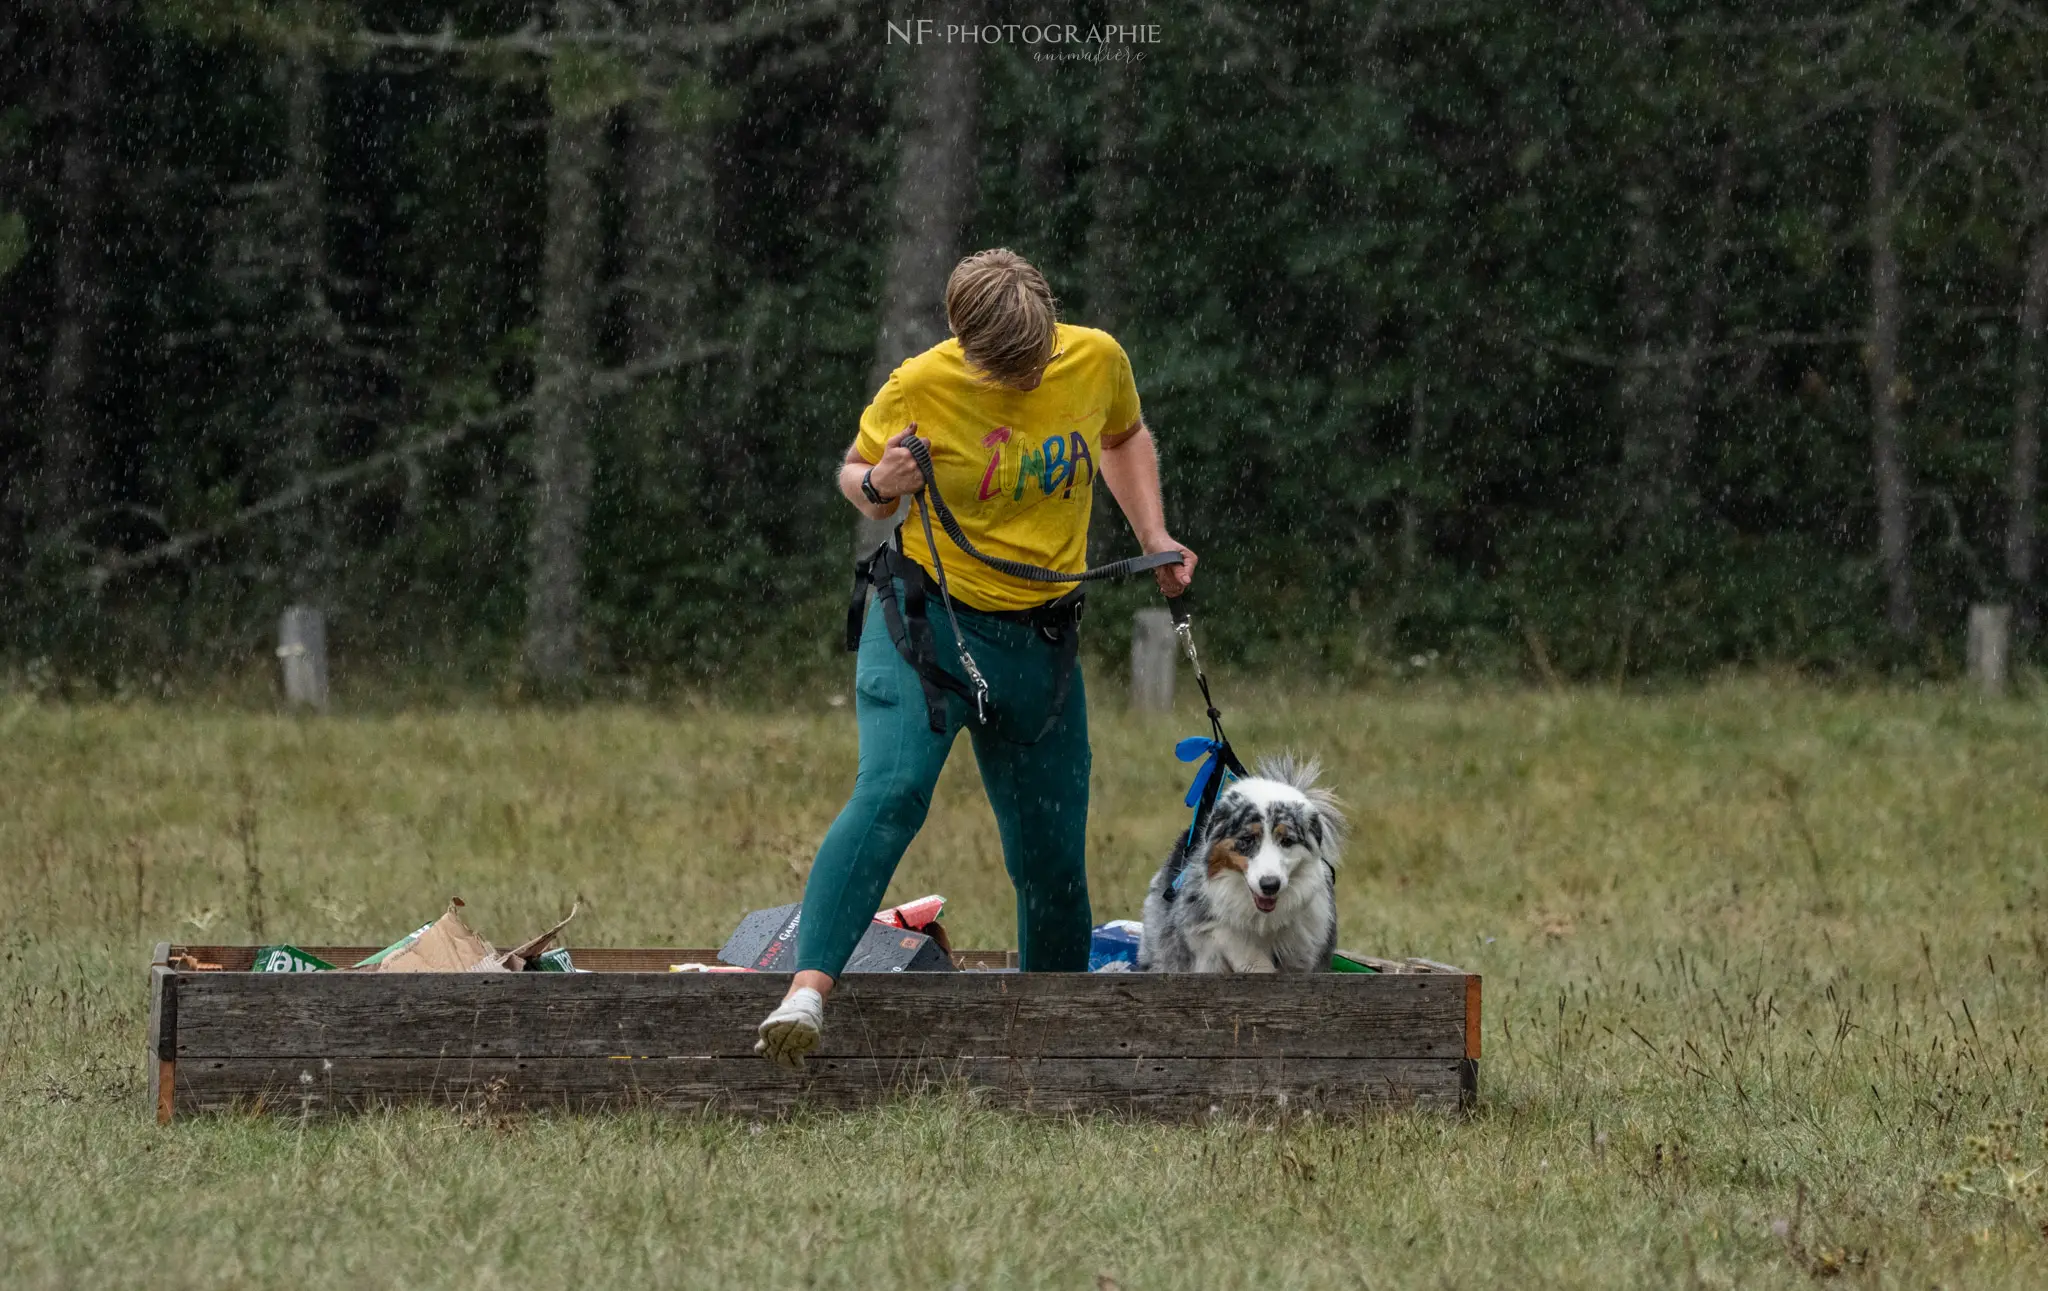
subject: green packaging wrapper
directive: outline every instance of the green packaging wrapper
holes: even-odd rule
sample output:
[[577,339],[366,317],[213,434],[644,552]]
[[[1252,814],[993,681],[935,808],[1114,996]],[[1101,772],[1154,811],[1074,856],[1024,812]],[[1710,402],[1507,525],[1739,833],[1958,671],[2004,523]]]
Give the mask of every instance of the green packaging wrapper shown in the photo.
[[295,946],[282,944],[258,947],[251,972],[309,972],[334,970],[336,966],[311,955]]
[[1340,951],[1331,956],[1330,970],[1334,972],[1347,973],[1375,973],[1379,970],[1349,957]]
[[354,967],[363,968],[377,964],[416,942],[433,924],[429,922],[382,950],[358,962]]
[[571,973],[576,971],[567,948],[558,947],[544,952],[528,964],[527,971]]

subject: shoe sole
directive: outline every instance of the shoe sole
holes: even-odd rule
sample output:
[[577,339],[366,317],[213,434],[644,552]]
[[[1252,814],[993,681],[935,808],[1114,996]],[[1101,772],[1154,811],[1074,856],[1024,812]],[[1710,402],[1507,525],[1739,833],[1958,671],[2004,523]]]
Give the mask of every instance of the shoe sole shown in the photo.
[[755,1050],[778,1065],[793,1071],[803,1071],[805,1056],[819,1043],[820,1031],[799,1019],[763,1023]]

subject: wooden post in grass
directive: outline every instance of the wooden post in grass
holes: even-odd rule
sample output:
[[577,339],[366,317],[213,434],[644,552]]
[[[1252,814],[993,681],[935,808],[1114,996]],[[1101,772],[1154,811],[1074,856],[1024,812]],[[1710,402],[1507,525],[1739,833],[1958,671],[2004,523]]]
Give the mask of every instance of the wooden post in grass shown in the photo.
[[282,665],[284,689],[288,706],[309,706],[324,713],[328,703],[328,676],[324,616],[320,609],[304,606],[294,606],[285,610],[280,619],[277,653]]
[[1169,611],[1163,607],[1137,610],[1134,616],[1131,654],[1132,706],[1142,711],[1166,712],[1171,710],[1173,703],[1177,642]]
[[2003,696],[2007,684],[2011,630],[2011,612],[2009,606],[1977,604],[1970,608],[1968,623],[1967,656],[1969,677],[1985,696],[1995,698]]

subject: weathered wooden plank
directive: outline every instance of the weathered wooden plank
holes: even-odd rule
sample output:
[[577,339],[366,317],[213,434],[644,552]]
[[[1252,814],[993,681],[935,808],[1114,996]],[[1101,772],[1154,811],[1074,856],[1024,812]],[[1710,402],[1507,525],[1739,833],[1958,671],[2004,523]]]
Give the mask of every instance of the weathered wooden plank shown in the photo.
[[[847,977],[833,995],[821,1056],[903,1057],[1005,1054],[1021,1057],[1206,1057],[1461,1058],[1466,1056],[1466,977],[1446,975],[879,974]],[[259,974],[179,973],[175,1057],[465,1057],[750,1056],[756,1025],[787,988],[785,975],[597,974]]]
[[1452,1109],[1471,1103],[1475,1063],[1460,1059],[1147,1059],[974,1057],[946,1059],[814,1058],[805,1074],[791,1075],[755,1057],[679,1057],[636,1059],[221,1059],[187,1060],[177,1093],[179,1111],[217,1111],[239,1106],[284,1114],[326,1114],[397,1102],[427,1102],[509,1110],[548,1108],[583,1110],[637,1106],[747,1114],[782,1114],[800,1107],[858,1108],[924,1090],[965,1087],[990,1104],[1051,1113],[1101,1111],[1170,1116],[1277,1108],[1331,1112],[1399,1105]]
[[148,1027],[148,1044],[151,1057],[174,1061],[176,1055],[178,987],[181,975],[174,970],[153,966],[150,973],[150,1003]]
[[1465,1058],[1476,1060],[1481,1056],[1481,1018],[1482,978],[1478,975],[1468,975],[1465,979],[1466,990],[1465,1013]]
[[[173,1103],[172,1094],[175,1083],[176,975],[159,963],[152,966],[150,977],[150,1004],[147,1039],[148,1049],[149,1096],[160,1124],[169,1123]],[[164,948],[160,947],[158,953],[159,961],[167,956]]]
[[1410,957],[1402,961],[1408,972],[1430,972],[1466,976],[1468,971],[1439,961],[1417,957]]
[[[715,948],[598,948],[576,947],[570,950],[576,967],[598,973],[631,972],[666,972],[673,963],[719,963]],[[218,965],[222,971],[246,972],[252,969],[256,947],[227,945],[176,945],[161,948],[169,955],[184,955],[202,963]],[[957,966],[969,970],[1016,968],[1017,952],[1001,950],[960,950],[952,955]],[[380,946],[310,946],[300,947],[320,959],[341,966],[352,965],[384,948]]]

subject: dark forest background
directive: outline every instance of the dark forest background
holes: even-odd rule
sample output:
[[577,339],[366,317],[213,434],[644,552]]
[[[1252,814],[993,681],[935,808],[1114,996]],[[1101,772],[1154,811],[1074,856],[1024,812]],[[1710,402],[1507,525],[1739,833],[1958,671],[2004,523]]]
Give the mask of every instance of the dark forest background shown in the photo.
[[[2048,321],[2048,16],[2031,4],[1417,0],[940,6],[705,0],[15,0],[0,17],[0,659],[87,688],[232,670],[266,658],[284,605],[322,606],[341,665],[529,687],[692,684],[833,668],[854,520],[830,481],[866,397],[896,360],[940,338],[943,275],[965,250],[1008,244],[1044,266],[1069,318],[1114,330],[1130,351],[1163,458],[1172,528],[1204,554],[1205,637],[1234,658],[1347,675],[1434,668],[1623,680],[1767,663],[1821,671],[1952,671],[1972,602],[2014,605],[2025,648],[2036,616],[2043,327]],[[1097,46],[1101,61],[1042,61],[1048,44],[891,44],[889,20],[1156,24],[1157,43]],[[1113,651],[1142,587],[1104,594],[1094,638]],[[1097,516],[1104,555],[1133,548],[1119,521]]]

